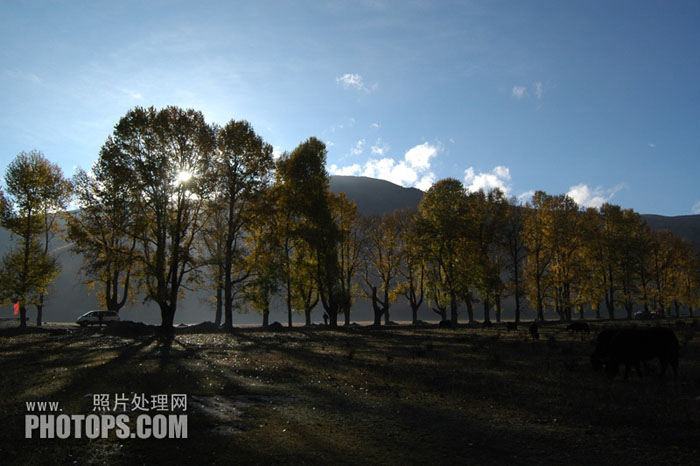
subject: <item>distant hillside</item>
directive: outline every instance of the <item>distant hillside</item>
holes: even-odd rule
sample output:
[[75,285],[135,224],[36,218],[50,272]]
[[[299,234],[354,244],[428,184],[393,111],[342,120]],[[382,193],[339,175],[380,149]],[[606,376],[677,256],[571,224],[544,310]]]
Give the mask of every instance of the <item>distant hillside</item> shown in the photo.
[[650,214],[646,214],[641,216],[649,227],[655,230],[668,230],[676,236],[687,239],[698,247],[700,247],[700,215],[690,215],[670,217]]
[[397,209],[416,208],[423,196],[423,192],[415,188],[405,188],[384,180],[365,177],[343,176],[331,176],[330,189],[336,193],[343,192],[349,198],[356,202],[359,212],[366,215],[375,214],[390,213]]

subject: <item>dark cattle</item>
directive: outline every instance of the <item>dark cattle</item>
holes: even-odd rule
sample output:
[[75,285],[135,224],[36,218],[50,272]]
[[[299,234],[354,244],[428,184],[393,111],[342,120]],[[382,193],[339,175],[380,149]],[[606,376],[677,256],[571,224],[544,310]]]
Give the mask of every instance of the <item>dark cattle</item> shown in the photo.
[[610,377],[614,377],[618,372],[619,365],[624,363],[625,369],[624,379],[628,377],[630,370],[634,367],[639,375],[642,376],[641,362],[658,358],[661,365],[661,377],[665,374],[667,367],[670,363],[676,377],[678,369],[678,341],[672,329],[660,327],[651,328],[629,328],[604,331],[599,335],[596,350],[591,356],[591,361],[595,368],[599,368],[604,365],[606,372]]
[[482,324],[482,329],[492,328],[492,323],[489,321],[484,321]]
[[585,322],[579,322],[581,321],[577,322],[574,322],[570,324],[566,327],[566,330],[573,333],[574,332],[581,332],[590,333],[590,329],[589,325]]
[[621,329],[605,329],[598,334],[595,351],[591,354],[590,358],[592,366],[595,371],[599,371],[602,367],[610,351],[611,342],[613,338]]
[[506,322],[506,330],[509,331],[516,331],[518,330],[518,326],[516,322]]
[[538,326],[536,321],[534,321],[530,324],[529,329],[529,331],[533,339],[534,340],[538,340],[539,338]]

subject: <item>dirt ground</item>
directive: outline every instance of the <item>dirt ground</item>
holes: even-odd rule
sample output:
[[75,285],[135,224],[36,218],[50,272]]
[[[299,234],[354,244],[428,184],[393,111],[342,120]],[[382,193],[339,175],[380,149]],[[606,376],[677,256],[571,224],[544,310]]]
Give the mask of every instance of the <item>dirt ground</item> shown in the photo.
[[[274,332],[242,328],[230,333],[178,333],[171,343],[151,335],[118,337],[97,329],[64,328],[25,334],[0,333],[0,465],[265,464],[390,464],[625,465],[700,465],[700,332],[689,321],[675,330],[681,345],[680,375],[675,380],[670,373],[660,381],[657,361],[649,366],[650,376],[611,380],[592,370],[588,361],[598,331],[607,324],[594,323],[592,334],[569,334],[561,323],[541,327],[539,341],[532,341],[525,327],[512,333],[501,327],[448,329],[401,327],[374,329],[353,327],[348,329],[302,328]],[[64,414],[93,414],[94,394],[187,394],[188,439],[120,439],[112,432],[108,438],[25,439],[26,401],[56,401]],[[675,320],[662,322],[675,327]]]

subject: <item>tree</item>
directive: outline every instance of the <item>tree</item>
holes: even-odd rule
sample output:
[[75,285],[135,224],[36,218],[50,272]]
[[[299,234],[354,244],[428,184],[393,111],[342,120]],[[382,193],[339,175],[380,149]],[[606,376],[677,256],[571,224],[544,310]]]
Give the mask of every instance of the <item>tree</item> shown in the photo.
[[365,219],[363,223],[363,233],[366,239],[364,258],[364,275],[365,293],[371,301],[374,312],[374,326],[380,326],[383,315],[387,325],[390,321],[389,311],[398,294],[395,281],[398,274],[402,256],[401,244],[402,226],[399,213],[395,212],[393,214],[373,215]]
[[59,273],[58,261],[50,254],[50,244],[53,237],[58,231],[57,219],[69,201],[70,195],[70,184],[63,176],[61,169],[47,160],[40,151],[20,152],[8,167],[5,176],[6,193],[3,197],[2,204],[4,212],[3,224],[20,240],[3,258],[0,278],[3,300],[16,300],[20,302],[20,327],[26,327],[26,306],[33,303],[38,309],[37,324],[41,325],[43,305],[48,286]]
[[[276,216],[272,215],[266,216],[256,216],[256,220],[247,226],[248,234],[246,238],[246,242],[250,251],[246,258],[248,264],[247,268],[250,272],[251,278],[246,284],[243,291],[248,302],[263,315],[263,327],[267,327],[269,323],[270,302],[273,296],[279,289],[282,276],[280,269],[280,239],[277,234]],[[265,198],[261,199],[262,205],[258,206],[256,210],[261,211],[269,211],[270,202]]]
[[355,276],[362,262],[362,256],[366,235],[362,230],[360,219],[355,202],[347,199],[344,193],[335,194],[329,193],[331,207],[339,234],[338,253],[341,292],[347,297],[341,310],[345,317],[345,325],[350,326],[350,314],[353,301],[353,297],[356,293]]
[[[292,255],[290,271],[291,303],[290,308],[298,309],[303,311],[305,319],[305,325],[308,326],[312,325],[311,313],[318,303],[320,298],[318,291],[317,283],[315,279],[317,268],[316,260],[308,245],[302,241],[296,242],[292,251]],[[285,270],[281,266],[279,270]],[[280,255],[281,259],[286,256]]]
[[69,216],[68,223],[68,238],[73,244],[72,252],[82,255],[83,259],[82,269],[87,277],[89,287],[99,285],[97,293],[107,310],[118,312],[136,292],[133,277],[135,272],[134,257],[137,226],[127,186],[121,182],[116,166],[110,161],[116,146],[109,140],[101,150],[98,160],[93,167],[91,175],[80,169],[72,179],[79,210]]
[[[327,153],[325,144],[312,136],[278,162],[277,172],[278,178],[278,189],[282,192],[281,199],[288,221],[283,227],[286,231],[287,240],[284,248],[286,257],[292,258],[293,241],[302,241],[308,247],[315,266],[314,279],[321,302],[328,316],[332,327],[337,326],[338,313],[348,305],[350,298],[342,288],[338,252],[340,233],[332,212],[329,199],[329,177],[325,167]],[[291,326],[292,298],[291,271],[285,273],[287,284],[287,297],[289,321]],[[292,261],[286,258],[286,263],[290,266]]]
[[210,163],[212,178],[211,184],[212,190],[208,196],[211,200],[209,213],[217,220],[213,224],[215,229],[206,229],[206,242],[216,270],[222,283],[223,299],[224,328],[232,328],[234,303],[236,296],[251,273],[247,267],[244,239],[251,224],[257,221],[256,217],[267,214],[266,208],[271,204],[260,201],[271,180],[273,166],[272,147],[259,137],[247,121],[232,121],[222,128],[216,128],[216,149]]
[[506,267],[505,224],[508,208],[508,202],[503,192],[498,189],[493,189],[487,194],[480,190],[469,194],[467,200],[469,204],[467,226],[469,232],[468,241],[464,243],[468,251],[464,256],[463,263],[465,267],[463,276],[471,276],[482,300],[484,311],[484,322],[490,322],[490,306],[495,303],[497,312],[497,320],[500,321],[500,300],[505,287],[501,276]]
[[450,310],[450,319],[453,325],[457,325],[458,315],[458,297],[460,293],[467,285],[458,272],[465,270],[458,261],[458,249],[464,240],[466,230],[465,223],[468,208],[466,192],[462,183],[455,179],[447,178],[436,182],[425,194],[419,205],[421,217],[418,223],[419,232],[425,240],[426,259],[431,265],[431,282],[434,289],[432,296],[438,307],[447,304]]
[[408,301],[412,311],[412,322],[415,326],[418,322],[418,310],[423,303],[426,292],[426,267],[422,248],[423,242],[418,233],[416,225],[418,215],[416,211],[407,209],[396,212],[400,225],[400,248],[402,252],[402,262],[398,270],[403,279],[397,284],[397,292],[403,295]]
[[544,321],[544,306],[549,286],[548,274],[550,265],[552,260],[551,251],[547,246],[545,231],[547,227],[547,219],[543,208],[548,196],[544,191],[537,191],[533,196],[531,206],[529,203],[524,212],[524,240],[527,250],[524,272],[527,296],[530,302],[536,310],[537,320]]
[[215,147],[215,134],[200,112],[172,107],[161,109],[136,107],[119,120],[108,144],[113,145],[114,156],[110,160],[128,190],[136,222],[143,227],[131,232],[138,244],[133,255],[141,270],[143,284],[147,298],[158,304],[161,313],[162,327],[171,336],[179,298],[186,288],[186,282],[201,265],[197,241],[206,219],[204,206],[213,187],[212,155]]
[[517,205],[514,198],[510,198],[504,226],[504,238],[507,250],[508,268],[511,274],[509,283],[515,302],[515,322],[519,324],[521,316],[521,300],[523,293],[523,286],[522,267],[525,257],[526,250],[524,242],[524,226],[523,211],[524,207]]

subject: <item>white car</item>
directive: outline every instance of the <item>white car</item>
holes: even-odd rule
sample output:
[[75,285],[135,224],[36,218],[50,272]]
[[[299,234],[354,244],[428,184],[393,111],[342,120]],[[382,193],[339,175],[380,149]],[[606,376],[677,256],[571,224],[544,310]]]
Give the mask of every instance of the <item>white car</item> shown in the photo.
[[84,327],[91,324],[107,324],[119,321],[119,317],[117,313],[113,311],[106,311],[94,310],[86,313],[82,315],[78,318],[76,322],[80,325]]

